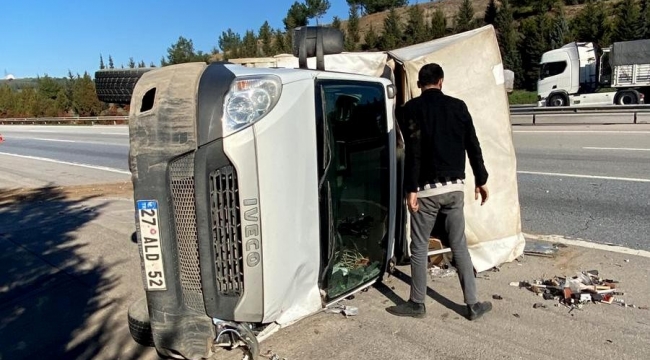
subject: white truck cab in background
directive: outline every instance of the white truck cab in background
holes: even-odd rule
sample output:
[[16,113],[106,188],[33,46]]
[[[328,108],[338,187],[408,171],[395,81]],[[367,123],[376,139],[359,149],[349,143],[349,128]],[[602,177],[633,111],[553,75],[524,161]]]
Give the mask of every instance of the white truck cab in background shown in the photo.
[[[611,105],[632,105],[644,103],[644,98],[650,94],[650,40],[631,41],[614,43],[611,47],[599,50],[593,43],[586,43],[574,42],[543,54],[540,63],[540,73],[537,86],[538,96],[538,106],[588,106]],[[610,88],[617,89],[611,92],[598,92],[601,88]]]

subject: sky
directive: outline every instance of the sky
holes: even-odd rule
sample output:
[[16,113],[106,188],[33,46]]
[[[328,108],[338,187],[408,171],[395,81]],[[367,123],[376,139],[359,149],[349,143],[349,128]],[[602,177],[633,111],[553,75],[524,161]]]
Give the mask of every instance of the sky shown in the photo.
[[[196,0],[192,1],[152,0],[129,1],[123,0],[0,0],[0,78],[5,78],[5,72],[18,78],[42,76],[62,77],[67,76],[69,70],[74,74],[88,72],[92,76],[99,67],[100,53],[107,64],[110,54],[116,66],[127,65],[131,56],[137,63],[143,60],[148,66],[151,61],[159,67],[161,57],[167,53],[167,48],[178,40],[179,36],[191,39],[196,50],[207,52],[218,46],[218,39],[221,33],[229,28],[243,35],[248,28],[257,31],[267,19],[273,28],[284,28],[282,21],[294,0]],[[346,20],[348,9],[346,0],[330,0],[331,8],[319,22],[329,23],[334,15]]]

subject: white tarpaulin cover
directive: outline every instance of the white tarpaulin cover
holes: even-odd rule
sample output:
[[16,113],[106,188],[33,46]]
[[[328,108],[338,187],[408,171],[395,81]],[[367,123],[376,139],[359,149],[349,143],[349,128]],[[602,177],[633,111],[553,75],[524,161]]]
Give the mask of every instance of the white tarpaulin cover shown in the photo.
[[[420,94],[417,84],[418,71],[423,65],[433,62],[440,64],[445,72],[444,92],[465,101],[474,120],[489,175],[490,200],[483,206],[474,200],[473,176],[468,162],[466,171],[467,183],[465,205],[467,238],[476,271],[483,271],[513,260],[523,253],[525,242],[521,229],[520,210],[518,194],[515,153],[511,133],[506,85],[513,77],[505,75],[495,32],[491,25],[475,30],[392,51],[387,54],[383,52],[363,53],[347,53],[325,56],[325,70],[376,76],[382,76],[387,65],[402,73],[406,94],[400,94],[399,99],[407,100]],[[298,68],[298,59],[289,54],[268,58],[236,59],[230,61],[250,67],[275,67]],[[311,69],[315,68],[315,58],[310,58],[307,63]]]
[[474,178],[468,161],[466,168],[467,182],[465,201],[466,232],[471,255],[477,271],[483,271],[506,262],[512,261],[523,253],[525,242],[521,229],[520,208],[519,204],[515,152],[512,140],[508,101],[500,52],[493,27],[487,26],[480,29],[389,52],[395,61],[402,64],[406,74],[407,98],[419,96],[420,91],[417,87],[418,70],[425,64],[434,62],[440,64],[446,73],[442,92],[465,101],[472,116],[483,152],[486,167],[490,175],[487,185],[490,191],[489,201],[483,206],[474,200],[473,182]]

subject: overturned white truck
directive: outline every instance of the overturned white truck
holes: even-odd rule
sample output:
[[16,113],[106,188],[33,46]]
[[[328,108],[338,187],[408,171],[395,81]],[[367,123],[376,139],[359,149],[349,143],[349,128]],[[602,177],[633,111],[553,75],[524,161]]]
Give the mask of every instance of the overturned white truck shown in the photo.
[[[133,337],[140,343],[155,346],[160,355],[183,358],[207,358],[220,347],[244,346],[252,358],[258,357],[258,341],[278,329],[324,309],[331,304],[382,279],[390,264],[408,259],[408,213],[405,209],[401,184],[404,145],[393,110],[419,93],[416,83],[418,68],[429,62],[441,63],[446,72],[445,92],[465,100],[474,119],[490,175],[491,199],[483,208],[468,199],[466,209],[468,243],[477,272],[514,260],[523,252],[524,240],[521,230],[515,162],[503,68],[493,27],[484,28],[387,53],[330,55],[341,51],[342,35],[333,29],[304,28],[296,29],[295,57],[283,57],[287,63],[254,68],[228,63],[196,63],[176,65],[141,73],[97,72],[99,97],[112,102],[130,102],[130,160],[146,297],[132,305],[128,316]],[[132,91],[127,78],[140,77]],[[308,69],[312,60],[316,69]]]

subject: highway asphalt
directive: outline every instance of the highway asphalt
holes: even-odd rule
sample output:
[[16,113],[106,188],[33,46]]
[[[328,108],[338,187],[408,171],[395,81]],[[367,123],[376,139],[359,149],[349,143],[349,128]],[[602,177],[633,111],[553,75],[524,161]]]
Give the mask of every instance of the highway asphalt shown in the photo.
[[[650,250],[650,227],[647,221],[650,210],[650,124],[631,125],[599,125],[513,126],[513,136],[517,157],[519,176],[519,188],[523,228],[526,233],[538,235],[557,235],[603,243],[611,243],[638,249]],[[12,166],[0,166],[0,172],[19,172],[16,163],[29,163],[32,168],[43,158],[78,165],[60,164],[70,174],[70,167],[84,167],[78,170],[88,177],[91,172],[97,183],[118,177],[128,179],[128,129],[123,126],[70,127],[66,126],[0,126],[0,132],[6,140],[0,144],[0,159],[12,158]],[[79,179],[79,175],[71,175],[71,179]]]

